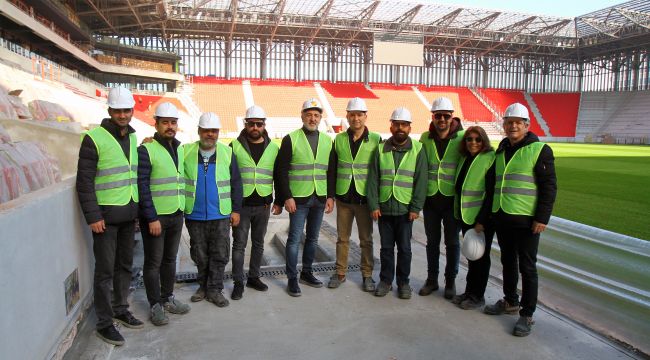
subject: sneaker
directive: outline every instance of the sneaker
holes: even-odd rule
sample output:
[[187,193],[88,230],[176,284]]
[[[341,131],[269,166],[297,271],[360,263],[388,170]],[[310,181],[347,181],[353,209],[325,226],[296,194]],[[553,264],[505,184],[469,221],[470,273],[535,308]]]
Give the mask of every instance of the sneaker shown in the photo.
[[123,325],[128,328],[135,329],[140,329],[144,327],[144,323],[133,316],[130,312],[127,311],[121,315],[115,316],[112,318],[117,321]]
[[444,294],[444,298],[447,299],[451,300],[456,295],[455,278],[448,278],[450,279],[446,279],[445,284]]
[[296,279],[290,279],[289,278],[288,283],[287,291],[291,297],[297,297],[301,296],[301,292],[300,288],[298,284],[298,280]]
[[512,304],[508,303],[505,299],[500,299],[494,304],[485,306],[484,313],[492,315],[512,314],[516,314],[519,310],[519,304]]
[[513,331],[513,335],[515,336],[522,337],[528,336],[531,332],[532,331],[532,327],[535,323],[532,317],[530,317],[520,316],[514,327]]
[[345,275],[341,275],[334,273],[330,278],[330,279],[328,283],[328,288],[337,288],[343,283],[347,280],[346,279]]
[[215,290],[213,291],[209,291],[206,296],[206,300],[210,302],[215,304],[218,307],[227,307],[229,304],[229,302],[222,293],[223,292]]
[[461,302],[458,306],[462,309],[466,310],[470,310],[478,308],[485,305],[485,300],[483,297],[479,298],[473,296],[469,296],[468,298]]
[[151,307],[150,314],[150,321],[156,326],[160,326],[165,325],[169,323],[169,320],[165,313],[163,306],[162,306],[158,303]]
[[373,277],[364,277],[363,280],[363,291],[367,292],[371,292],[375,291],[375,281],[371,278]]
[[402,285],[398,285],[398,297],[401,299],[410,299],[412,294],[412,290],[409,284],[400,284]]
[[118,346],[122,346],[125,342],[124,338],[122,336],[112,323],[111,325],[105,328],[101,329],[97,329],[96,332],[97,337],[110,344]]
[[266,291],[268,290],[268,286],[261,281],[260,278],[253,278],[249,277],[246,284],[247,287],[252,288],[258,291]]
[[313,272],[308,272],[302,271],[300,274],[300,283],[313,287],[317,288],[321,288],[324,284],[311,273]]
[[199,287],[195,293],[191,296],[190,300],[193,302],[199,302],[205,299],[206,297],[206,292],[204,288],[203,287]]
[[469,298],[469,294],[468,293],[464,293],[460,295],[455,295],[451,300],[452,303],[456,305],[458,305],[462,303],[465,300]]
[[239,281],[235,281],[233,290],[231,295],[231,299],[235,300],[239,300],[242,299],[244,290],[244,286],[243,282]]
[[379,297],[383,297],[384,296],[392,290],[392,284],[388,284],[382,281],[380,281],[375,290],[374,295]]
[[437,279],[427,279],[425,282],[424,286],[419,290],[419,295],[422,296],[426,296],[430,295],[433,291],[435,291],[439,289],[439,287]]
[[163,306],[165,310],[173,314],[185,314],[189,312],[191,308],[189,305],[182,302],[176,299],[174,298],[176,297],[171,296],[168,300],[163,303]]

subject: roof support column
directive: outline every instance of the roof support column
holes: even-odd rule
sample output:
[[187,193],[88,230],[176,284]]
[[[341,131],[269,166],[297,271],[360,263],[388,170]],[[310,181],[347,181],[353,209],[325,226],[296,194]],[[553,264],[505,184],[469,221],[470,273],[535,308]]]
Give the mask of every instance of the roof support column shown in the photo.
[[259,63],[260,71],[260,76],[261,80],[266,80],[268,76],[267,75],[267,64],[268,48],[270,45],[266,40],[262,40],[261,42],[260,40],[260,65]]
[[299,40],[295,40],[294,43],[294,80],[297,82],[302,81],[301,64],[301,62],[303,51],[304,44],[302,47]]
[[231,72],[232,66],[231,61],[232,63],[232,40],[230,40],[226,39],[225,44],[224,54],[225,68],[225,78],[229,80],[232,76]]
[[368,86],[369,85],[370,73],[370,69],[371,65],[370,60],[370,50],[367,45],[363,45],[362,52],[362,58],[363,66],[362,64],[363,70],[363,79],[364,85]]

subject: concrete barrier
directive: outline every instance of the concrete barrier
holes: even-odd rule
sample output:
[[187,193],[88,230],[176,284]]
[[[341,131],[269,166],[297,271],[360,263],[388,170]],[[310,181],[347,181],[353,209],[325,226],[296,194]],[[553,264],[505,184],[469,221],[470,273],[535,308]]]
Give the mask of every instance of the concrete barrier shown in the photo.
[[[59,345],[76,326],[78,320],[92,301],[92,282],[94,262],[92,252],[92,238],[79,206],[75,189],[75,178],[73,177],[56,184],[25,195],[15,200],[0,205],[0,221],[2,250],[0,254],[0,285],[3,295],[2,299],[3,309],[0,324],[0,347],[3,359],[50,359],[57,353]],[[66,309],[66,279],[76,271],[78,275],[78,300],[72,308]]]

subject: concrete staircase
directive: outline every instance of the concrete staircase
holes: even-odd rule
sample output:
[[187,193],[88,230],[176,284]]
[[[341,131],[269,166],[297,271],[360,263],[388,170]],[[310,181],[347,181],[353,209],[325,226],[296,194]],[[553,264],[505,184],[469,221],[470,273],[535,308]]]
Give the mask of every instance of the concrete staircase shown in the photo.
[[544,132],[544,136],[552,136],[549,128],[532,96],[528,92],[523,92],[525,98],[538,123]]

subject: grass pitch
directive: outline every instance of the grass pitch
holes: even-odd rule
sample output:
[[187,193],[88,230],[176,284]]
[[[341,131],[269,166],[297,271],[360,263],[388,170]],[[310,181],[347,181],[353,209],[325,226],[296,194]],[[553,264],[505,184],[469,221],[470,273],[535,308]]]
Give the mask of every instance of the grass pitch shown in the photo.
[[597,227],[643,239],[650,240],[650,146],[577,144],[551,143],[556,159],[555,163],[558,181],[558,192],[553,215]]

